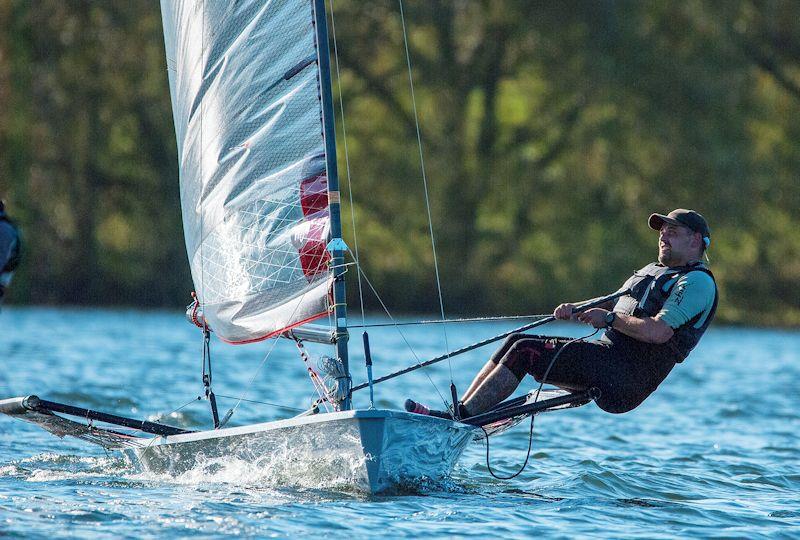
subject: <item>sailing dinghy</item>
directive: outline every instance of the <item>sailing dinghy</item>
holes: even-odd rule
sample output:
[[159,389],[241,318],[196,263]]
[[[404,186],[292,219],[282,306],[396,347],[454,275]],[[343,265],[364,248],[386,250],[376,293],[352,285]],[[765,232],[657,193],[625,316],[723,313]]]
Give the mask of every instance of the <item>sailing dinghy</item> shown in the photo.
[[[367,337],[364,341],[370,382],[352,387],[348,362],[348,323],[344,283],[346,245],[342,238],[325,0],[289,0],[221,2],[161,0],[169,80],[177,139],[184,234],[197,296],[190,318],[204,330],[204,388],[212,409],[214,429],[196,431],[101,412],[30,396],[0,401],[0,412],[35,424],[60,437],[70,435],[121,453],[151,472],[181,473],[210,458],[233,457],[253,463],[282,451],[304,459],[327,454],[355,469],[354,487],[376,493],[404,483],[447,476],[470,440],[500,433],[528,415],[585,404],[595,397],[589,392],[574,394],[561,390],[545,390],[505,402],[489,412],[462,422],[396,410],[351,408],[352,393],[398,375],[443,357],[373,381]],[[307,412],[293,418],[227,428],[232,411],[220,421],[211,384],[208,344],[210,333],[231,344],[283,338],[295,340],[320,397]],[[308,342],[323,343],[332,348],[327,379],[315,370],[301,344]]]

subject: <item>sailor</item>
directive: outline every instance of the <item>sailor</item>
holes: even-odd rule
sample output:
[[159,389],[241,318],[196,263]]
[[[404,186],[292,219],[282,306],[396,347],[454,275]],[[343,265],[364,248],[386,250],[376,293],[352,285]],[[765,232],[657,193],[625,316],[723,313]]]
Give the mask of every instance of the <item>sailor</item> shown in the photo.
[[[658,260],[635,272],[619,290],[631,289],[631,293],[605,305],[575,314],[575,303],[563,303],[554,310],[554,318],[561,320],[576,320],[606,331],[601,339],[592,341],[512,333],[481,370],[461,399],[458,415],[462,418],[486,412],[514,392],[525,375],[529,374],[539,381],[573,391],[581,391],[596,388],[601,393],[596,402],[601,409],[611,413],[624,413],[637,407],[659,386],[676,364],[682,362],[697,344],[713,319],[717,307],[718,293],[712,273],[701,260],[710,243],[710,231],[705,218],[694,210],[678,209],[666,215],[654,213],[649,218],[649,227],[660,232]],[[418,404],[417,412],[441,415],[440,411],[431,411]]]
[[11,281],[13,274],[19,263],[20,257],[20,239],[19,232],[16,226],[8,217],[5,210],[5,202],[0,199],[0,305],[2,302],[6,291]]

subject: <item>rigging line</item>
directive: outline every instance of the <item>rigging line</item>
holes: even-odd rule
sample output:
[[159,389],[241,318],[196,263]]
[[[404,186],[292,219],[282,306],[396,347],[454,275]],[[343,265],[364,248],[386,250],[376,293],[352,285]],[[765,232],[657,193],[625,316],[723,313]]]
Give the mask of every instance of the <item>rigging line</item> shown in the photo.
[[155,417],[152,421],[154,423],[161,423],[161,421],[165,416],[169,416],[181,410],[191,404],[195,402],[203,400],[202,396],[197,396],[188,402],[166,413],[160,414]]
[[[253,375],[250,379],[245,389],[233,407],[229,409],[224,418],[220,422],[220,427],[223,427],[236,411],[240,405],[242,401],[247,401],[246,398],[257,376],[273,352],[278,341],[278,337],[272,339],[272,344],[264,357],[259,364]],[[296,313],[304,298],[308,291],[305,291],[301,296],[290,315],[288,320],[293,320]]]
[[238,408],[242,401],[249,401],[246,398],[257,376],[273,352],[278,339],[274,338],[271,346],[255,371],[252,377],[251,377],[245,390],[237,400],[234,406],[226,413],[224,421],[220,423],[220,428],[231,418]]
[[362,282],[360,266],[359,248],[353,200],[352,182],[348,148],[346,132],[345,114],[343,102],[343,94],[342,90],[338,49],[337,37],[335,25],[334,6],[334,0],[331,0],[331,24],[337,84],[342,131],[343,136],[342,139],[345,158],[348,195],[350,210],[354,243],[354,258],[356,266],[359,270],[358,275],[358,286],[362,326],[365,324],[365,313]]
[[[202,396],[197,396],[197,397],[173,410],[167,413],[158,415],[156,417],[153,421],[155,423],[160,423],[164,416],[169,416],[181,410],[189,405],[194,402],[202,400]],[[144,453],[148,452],[159,436],[153,436],[148,442],[148,443],[142,450],[143,454]]]
[[[414,116],[424,190],[428,221],[432,250],[437,289],[439,300],[441,319],[446,320],[445,314],[435,241],[430,204],[427,178],[425,169],[420,129],[414,91],[411,62],[402,0],[398,0],[400,12],[410,88],[411,99]],[[448,339],[446,324],[442,325],[445,344],[445,348],[448,356],[448,363],[450,374],[450,381],[453,382],[453,378],[452,365],[450,361],[450,349]]]
[[[336,73],[343,139],[343,146],[345,155],[347,186],[354,242],[354,253],[357,272],[357,278],[362,327],[365,323],[365,311],[362,280],[360,269],[360,257],[353,197],[352,181],[346,132],[345,114],[344,110],[337,39],[335,24],[334,7],[334,0],[331,0],[331,26],[333,37],[334,53]],[[374,399],[372,363],[369,347],[368,335],[365,329],[362,337],[364,341],[365,366],[370,389],[370,408],[374,408]]]
[[289,406],[281,404],[250,399],[238,398],[234,396],[230,396],[221,394],[215,394],[219,397],[230,399],[240,399],[242,401],[275,407],[298,412],[304,412],[305,409]]
[[[350,263],[346,263],[337,265],[330,264],[329,268],[331,271],[335,270],[339,268],[345,268],[345,269],[350,266],[358,266],[358,263],[354,261],[354,262]],[[347,270],[344,271],[347,272]]]
[[489,322],[533,319],[537,320],[549,317],[552,314],[533,314],[529,315],[497,316],[468,318],[455,318],[443,320],[427,320],[387,323],[373,323],[362,325],[348,325],[348,328],[369,328],[378,327],[401,326],[424,325],[459,323],[484,322]]
[[[313,367],[309,356],[301,340],[295,336],[291,336],[295,342],[301,358],[314,388],[320,397],[315,402],[326,402],[333,404],[330,399],[323,399],[328,397],[328,393],[327,388],[318,373]],[[325,407],[327,412],[331,412],[326,403]]]
[[[449,356],[445,355],[441,355],[383,376],[375,380],[374,385],[379,383],[444,360],[454,356],[462,354],[484,346],[504,338],[515,333],[521,333],[531,329],[556,320],[552,315],[544,318],[490,337],[455,350]],[[576,307],[575,313],[584,311],[593,307],[599,306],[606,302],[619,298],[630,293],[630,288],[626,288],[606,296],[600,297],[580,303]],[[367,387],[362,383],[352,388],[354,392]]]
[[[384,302],[371,282],[362,269],[359,268],[363,275],[365,281],[375,295],[387,315],[394,322],[394,317],[392,316]],[[398,326],[396,329],[417,362],[417,365],[420,365],[421,361],[403,332]],[[445,406],[446,408],[448,406],[447,402],[430,376],[424,368],[423,372],[429,380]],[[365,384],[359,386],[367,386]]]

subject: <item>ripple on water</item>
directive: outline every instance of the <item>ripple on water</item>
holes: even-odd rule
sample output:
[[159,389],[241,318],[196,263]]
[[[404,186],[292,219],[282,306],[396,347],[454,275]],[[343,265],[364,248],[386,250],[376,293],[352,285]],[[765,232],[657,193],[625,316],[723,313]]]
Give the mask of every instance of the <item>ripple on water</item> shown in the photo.
[[[382,536],[397,537],[532,537],[555,538],[599,537],[654,538],[713,537],[790,537],[800,524],[796,493],[800,492],[800,450],[796,442],[798,376],[800,333],[712,329],[695,353],[639,409],[624,415],[607,415],[592,406],[542,416],[537,422],[529,467],[515,479],[501,482],[488,475],[483,445],[470,446],[450,480],[405,486],[378,498],[351,489],[350,467],[342,464],[338,481],[323,483],[306,460],[281,465],[268,457],[257,464],[228,461],[207,462],[179,476],[146,474],[121,459],[70,439],[59,440],[32,426],[0,417],[0,535],[54,537],[70,534],[78,537],[301,536],[324,534],[333,537]],[[0,350],[7,352],[1,383],[16,396],[42,390],[43,396],[112,412],[148,416],[173,410],[190,401],[169,420],[181,426],[208,426],[208,403],[192,401],[198,389],[197,337],[177,314],[81,310],[11,310],[0,313],[1,325],[12,315],[19,334],[0,333]],[[269,363],[269,374],[257,377],[248,391],[251,398],[303,407],[310,397],[305,375],[291,343],[279,342]],[[215,388],[219,394],[238,395],[248,384],[265,349],[260,345],[216,348]],[[491,442],[491,466],[500,475],[515,473],[523,462],[529,439],[526,424]],[[420,375],[375,389],[379,406],[396,407],[408,396],[435,396],[427,377]],[[373,355],[386,373],[407,364],[403,339],[376,335],[372,336]],[[438,336],[427,329],[409,329],[406,336],[419,352],[439,354]],[[244,403],[235,417],[241,422],[275,417],[277,410]],[[449,369],[444,365],[430,368],[431,379],[446,386]],[[474,332],[452,329],[452,344],[474,342]],[[465,388],[474,369],[454,370],[457,387]],[[485,358],[476,353],[471,360],[478,367]],[[500,328],[486,324],[486,336]],[[573,327],[557,327],[553,331],[573,332]]]

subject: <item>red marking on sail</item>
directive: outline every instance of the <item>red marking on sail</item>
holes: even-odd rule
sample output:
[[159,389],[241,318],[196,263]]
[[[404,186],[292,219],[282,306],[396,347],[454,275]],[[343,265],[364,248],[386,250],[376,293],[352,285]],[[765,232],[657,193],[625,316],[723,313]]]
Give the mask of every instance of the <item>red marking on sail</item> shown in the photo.
[[327,264],[330,260],[330,254],[326,248],[325,228],[323,224],[316,223],[311,226],[309,231],[307,240],[299,251],[301,265],[304,273],[309,280],[318,274],[326,272],[328,268]]
[[300,198],[303,214],[307,218],[319,212],[327,212],[328,202],[328,190],[326,173],[304,179],[300,185]]
[[325,223],[327,222],[328,204],[327,178],[324,173],[303,180],[300,185],[300,198],[303,215],[310,221],[315,220],[309,228],[306,240],[299,250],[300,261],[304,274],[310,281],[318,274],[327,272],[331,254],[326,250],[327,238],[325,231]]

